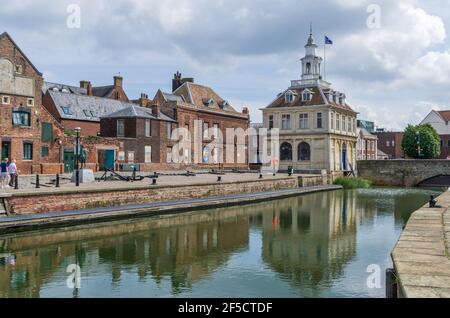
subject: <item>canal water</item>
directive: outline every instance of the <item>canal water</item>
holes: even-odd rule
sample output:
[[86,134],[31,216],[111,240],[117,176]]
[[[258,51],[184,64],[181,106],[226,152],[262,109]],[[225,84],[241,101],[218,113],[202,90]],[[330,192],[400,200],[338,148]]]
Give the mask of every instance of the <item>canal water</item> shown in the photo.
[[403,226],[412,212],[427,202],[430,195],[440,193],[432,190],[375,188],[358,190],[323,192],[245,206],[206,210],[163,217],[152,217],[0,236],[0,297],[385,297],[385,269],[392,266],[390,253],[399,237]]

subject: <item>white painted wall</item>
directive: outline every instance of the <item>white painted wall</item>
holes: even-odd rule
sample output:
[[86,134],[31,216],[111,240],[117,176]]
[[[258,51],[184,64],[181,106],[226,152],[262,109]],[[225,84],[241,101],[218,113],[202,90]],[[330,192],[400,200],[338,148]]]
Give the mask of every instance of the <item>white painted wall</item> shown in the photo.
[[425,118],[421,123],[422,124],[431,124],[435,130],[436,130],[439,135],[446,135],[450,134],[450,125],[445,122],[439,114],[434,111],[431,111]]

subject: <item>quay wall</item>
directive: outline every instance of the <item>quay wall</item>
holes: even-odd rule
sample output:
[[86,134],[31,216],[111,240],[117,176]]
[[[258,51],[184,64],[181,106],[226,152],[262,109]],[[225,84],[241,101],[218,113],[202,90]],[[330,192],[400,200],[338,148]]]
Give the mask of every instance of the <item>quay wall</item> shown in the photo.
[[299,187],[299,177],[284,177],[286,178],[256,180],[235,182],[222,182],[203,184],[197,184],[162,186],[152,186],[146,185],[134,186],[132,185],[119,188],[77,189],[47,189],[41,192],[31,191],[24,193],[13,194],[6,199],[8,204],[10,214],[15,215],[23,215],[43,213],[58,211],[66,211],[95,208],[101,208],[128,205],[181,200],[198,199],[211,197],[272,191],[284,189],[294,189]]

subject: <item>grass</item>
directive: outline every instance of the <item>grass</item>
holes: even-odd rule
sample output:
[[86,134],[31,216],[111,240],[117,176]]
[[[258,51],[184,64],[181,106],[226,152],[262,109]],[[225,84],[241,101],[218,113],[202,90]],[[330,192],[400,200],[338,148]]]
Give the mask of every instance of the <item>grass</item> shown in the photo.
[[366,188],[370,188],[372,184],[372,182],[368,180],[361,178],[343,177],[339,177],[335,179],[334,184],[336,185],[340,185],[344,187],[344,189],[349,189]]

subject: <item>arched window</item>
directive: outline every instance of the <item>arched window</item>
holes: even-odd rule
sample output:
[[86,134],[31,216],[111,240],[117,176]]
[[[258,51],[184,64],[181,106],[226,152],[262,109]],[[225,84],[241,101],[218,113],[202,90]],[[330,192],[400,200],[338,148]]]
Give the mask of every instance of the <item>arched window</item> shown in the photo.
[[306,74],[311,74],[311,65],[312,64],[308,63],[306,65]]
[[280,149],[280,160],[283,161],[292,161],[292,146],[290,143],[286,142],[285,142],[281,144]]
[[309,143],[303,142],[298,145],[298,160],[301,161],[309,161],[311,157],[311,152]]

